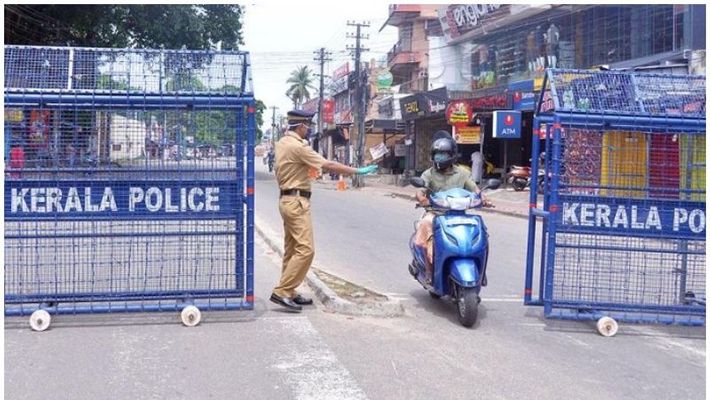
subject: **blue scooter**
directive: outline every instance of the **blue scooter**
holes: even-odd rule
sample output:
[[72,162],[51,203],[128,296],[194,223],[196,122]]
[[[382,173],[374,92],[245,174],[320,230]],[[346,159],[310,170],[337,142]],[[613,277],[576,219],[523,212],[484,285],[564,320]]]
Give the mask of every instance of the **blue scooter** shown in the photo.
[[[486,227],[481,216],[467,213],[466,211],[483,206],[479,195],[462,189],[453,189],[429,195],[430,206],[426,208],[436,214],[433,225],[433,246],[434,250],[432,279],[430,283],[426,281],[426,256],[423,250],[414,244],[415,233],[410,240],[410,248],[414,259],[409,266],[409,273],[426,289],[433,298],[448,296],[457,306],[459,322],[466,327],[472,327],[477,319],[481,288],[487,284],[486,269],[489,245]],[[500,186],[501,180],[491,179],[483,184],[483,189],[494,189]],[[414,187],[425,188],[425,183],[421,178],[415,177],[409,181]]]

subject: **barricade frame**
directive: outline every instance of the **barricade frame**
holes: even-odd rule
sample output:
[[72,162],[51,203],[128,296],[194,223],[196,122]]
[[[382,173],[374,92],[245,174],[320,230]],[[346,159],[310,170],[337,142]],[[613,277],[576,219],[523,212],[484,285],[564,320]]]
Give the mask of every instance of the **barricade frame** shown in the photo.
[[[167,167],[162,164],[150,164],[146,155],[145,167],[81,166],[62,167],[58,165],[19,169],[5,165],[5,316],[23,316],[42,310],[52,314],[73,314],[151,311],[180,311],[191,305],[206,310],[254,309],[254,160],[256,104],[251,81],[251,64],[248,52],[236,51],[160,50],[24,46],[5,46],[5,79],[4,98],[6,110],[64,112],[147,113],[153,111],[182,113],[191,119],[198,113],[221,112],[226,116],[224,129],[233,129],[234,156],[223,161],[224,167],[217,167],[217,161],[212,161],[209,168],[197,164]],[[228,239],[218,241],[225,259],[211,262],[209,272],[223,261],[227,263],[213,279],[224,279],[219,288],[212,288],[212,275],[206,284],[198,282],[197,273],[203,271],[194,266],[194,287],[189,287],[189,280],[176,272],[177,288],[163,289],[162,263],[158,289],[114,290],[113,274],[114,260],[106,261],[113,272],[101,292],[76,290],[77,285],[58,280],[54,271],[54,290],[31,291],[32,283],[8,278],[22,258],[8,258],[8,242],[54,240],[56,249],[58,240],[145,238],[145,281],[149,278],[150,260],[148,247],[154,248],[161,243],[150,242],[150,238],[179,238],[181,252],[191,246],[201,247],[198,242],[189,240],[198,237],[214,238],[223,236]],[[115,188],[127,188],[129,183],[162,186],[162,190],[172,187],[210,185],[222,190],[223,196],[207,217],[197,213],[161,214],[116,212],[99,214],[59,215],[60,206],[42,218],[10,208],[19,188],[54,186],[65,188],[84,186],[85,190],[108,185]],[[114,223],[123,223],[137,231],[98,233],[94,232],[50,231],[47,224],[81,226],[86,223],[109,228]],[[203,87],[188,83],[184,88],[178,88],[178,73],[170,74],[165,59],[184,64],[174,70],[208,79]],[[83,53],[91,68],[83,71],[84,85],[87,80],[97,86],[102,78],[109,88],[82,87],[74,56]],[[98,78],[99,65],[112,65],[119,56],[136,62],[119,72],[112,70]],[[144,228],[151,223],[174,224],[160,232]],[[22,69],[22,62],[28,59],[49,64]],[[209,223],[234,225],[219,231],[209,231]],[[118,87],[118,81],[132,78],[139,86]],[[203,231],[182,230],[181,225],[203,226]],[[22,228],[23,224],[34,224],[37,232],[30,234]],[[36,262],[35,270],[48,269],[46,262]],[[36,272],[35,278],[52,280],[52,276]],[[47,75],[36,79],[35,72],[47,70]],[[211,71],[221,66],[221,81],[215,82],[220,75]],[[126,198],[117,197],[111,200],[121,205]],[[71,266],[70,279],[86,278],[75,275]],[[57,58],[69,62],[55,67]],[[196,190],[191,196],[193,203],[200,192]],[[46,56],[44,60],[32,58],[38,54]],[[236,122],[230,128],[228,118],[234,118]],[[210,203],[204,190],[204,204]],[[59,291],[61,285],[73,291]],[[26,87],[16,82],[31,82]],[[16,228],[8,229],[8,224],[16,224]],[[136,69],[142,62],[143,71]],[[91,266],[86,271],[97,272]],[[86,77],[95,71],[97,76]]]
[[[542,166],[546,172],[542,181],[538,180],[540,164],[532,162],[524,304],[534,306],[543,306],[545,317],[578,320],[598,320],[606,316],[625,322],[695,325],[705,325],[705,244],[704,223],[702,236],[682,231],[671,234],[660,228],[660,217],[666,218],[661,205],[658,231],[648,232],[595,227],[571,227],[565,224],[564,215],[571,221],[570,207],[562,207],[566,200],[583,198],[598,206],[603,200],[618,205],[622,203],[636,212],[646,206],[658,204],[688,205],[702,210],[704,221],[705,191],[679,187],[675,191],[686,198],[673,200],[651,199],[651,191],[660,189],[647,183],[642,187],[632,189],[647,193],[645,199],[601,195],[622,192],[619,187],[597,185],[595,195],[581,196],[564,194],[571,191],[565,176],[566,161],[564,151],[565,141],[571,139],[575,130],[599,131],[601,136],[624,132],[633,132],[649,138],[653,135],[675,135],[672,140],[680,142],[679,136],[692,137],[705,136],[705,77],[551,69],[546,72],[533,126],[532,160],[537,160],[544,150]],[[593,301],[593,297],[604,298],[594,290],[602,291],[602,285],[595,283],[592,287],[578,288],[579,297],[571,298],[556,294],[556,289],[570,289],[557,281],[566,279],[558,263],[565,267],[564,244],[560,246],[558,235],[588,239],[586,250],[599,257],[604,251],[633,254],[657,253],[660,259],[674,252],[658,244],[659,248],[651,248],[648,243],[677,243],[677,253],[686,269],[678,271],[678,290],[682,292],[675,303],[668,301],[667,294],[659,294],[655,303],[647,296],[635,294],[627,279],[619,290],[628,299],[636,297],[636,301]],[[618,86],[616,98],[588,100],[579,108],[582,96],[593,96],[594,90],[604,91],[615,84],[603,86],[605,82],[626,82]],[[694,256],[695,293],[687,290],[687,259]],[[660,92],[669,87],[682,87],[677,98],[670,94],[667,99]],[[660,82],[659,87],[650,89],[639,86],[638,81]],[[543,208],[538,208],[538,188],[544,185]],[[613,246],[615,242],[633,243],[634,239],[640,248]],[[645,278],[653,273],[632,271],[635,266],[626,265],[627,270]],[[575,80],[595,81],[594,85],[574,85]],[[692,107],[673,109],[674,103],[694,104]],[[542,235],[537,235],[539,217],[542,221]],[[606,238],[611,238],[606,246],[598,245]],[[691,201],[694,196],[702,196],[701,201]],[[705,167],[705,151],[703,147],[703,174]],[[582,252],[578,245],[566,245]],[[692,174],[689,157],[687,173]],[[603,287],[611,294],[614,287]],[[610,110],[609,103],[619,106]],[[595,269],[601,269],[597,260]],[[565,82],[573,88],[565,88]]]

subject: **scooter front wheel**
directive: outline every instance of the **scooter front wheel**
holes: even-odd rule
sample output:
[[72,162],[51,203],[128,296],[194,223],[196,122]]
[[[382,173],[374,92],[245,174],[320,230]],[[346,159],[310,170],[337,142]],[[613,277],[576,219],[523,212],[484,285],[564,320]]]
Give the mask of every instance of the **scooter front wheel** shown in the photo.
[[476,322],[478,314],[478,306],[479,302],[478,295],[473,288],[464,288],[458,287],[458,297],[456,300],[458,315],[458,319],[461,324],[466,327],[472,327]]
[[429,294],[431,298],[436,299],[440,299],[441,296],[433,292],[429,291]]

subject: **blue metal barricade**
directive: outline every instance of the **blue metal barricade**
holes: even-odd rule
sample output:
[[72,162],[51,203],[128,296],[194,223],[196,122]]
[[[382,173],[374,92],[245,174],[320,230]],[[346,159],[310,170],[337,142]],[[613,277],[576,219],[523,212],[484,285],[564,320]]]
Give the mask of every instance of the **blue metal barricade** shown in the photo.
[[26,315],[40,309],[53,313],[91,313],[180,310],[190,304],[202,309],[249,309],[253,307],[253,248],[255,108],[248,53],[233,51],[188,51],[12,46],[5,46],[5,276],[5,315]]
[[[705,213],[705,77],[568,70],[548,70],[534,122],[533,159],[543,156],[541,166],[533,162],[525,291],[525,304],[544,306],[544,316],[571,319],[598,319],[605,316],[625,321],[671,323],[698,325],[705,323],[706,274]],[[543,208],[538,210],[538,185],[544,185]],[[538,217],[542,217],[541,236],[538,230]],[[543,168],[542,178],[538,180],[538,168]]]

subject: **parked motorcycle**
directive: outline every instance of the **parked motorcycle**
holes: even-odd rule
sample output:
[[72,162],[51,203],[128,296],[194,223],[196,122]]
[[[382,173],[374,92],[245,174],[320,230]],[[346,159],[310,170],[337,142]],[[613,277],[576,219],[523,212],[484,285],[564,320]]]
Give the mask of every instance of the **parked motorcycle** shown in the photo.
[[[409,266],[409,273],[435,298],[447,296],[456,304],[459,322],[466,327],[472,327],[477,319],[481,288],[487,285],[486,268],[489,247],[487,230],[482,217],[466,211],[483,206],[479,195],[463,189],[453,189],[430,194],[429,199],[431,206],[426,208],[436,214],[433,224],[433,239],[434,243],[433,272],[431,283],[426,282],[426,256],[423,249],[415,245],[414,241],[416,233],[410,238],[410,249],[414,259]],[[496,178],[484,182],[483,189],[494,189],[500,187],[501,181]],[[416,187],[425,187],[425,182],[419,177],[410,178],[410,183]]]
[[[507,182],[512,186],[515,191],[522,191],[531,185],[532,179],[532,168],[528,166],[518,166],[514,165],[511,166],[507,176]],[[541,165],[538,169],[538,193],[543,194],[544,192],[544,180],[546,172],[543,167],[542,160],[544,159],[540,158]],[[544,155],[540,156],[544,157]]]

